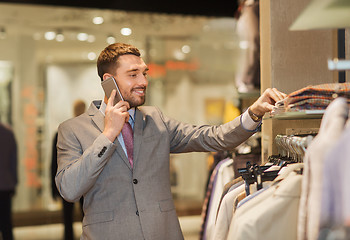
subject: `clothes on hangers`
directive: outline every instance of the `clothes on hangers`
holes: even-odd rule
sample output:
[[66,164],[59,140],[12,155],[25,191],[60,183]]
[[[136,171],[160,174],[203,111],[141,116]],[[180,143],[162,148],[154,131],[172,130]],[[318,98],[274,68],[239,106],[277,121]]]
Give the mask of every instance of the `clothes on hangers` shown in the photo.
[[[323,171],[323,178],[321,199],[320,222],[320,233],[336,229],[350,228],[350,192],[349,185],[350,177],[349,173],[350,169],[350,161],[349,163],[350,150],[349,146],[350,140],[350,120],[347,120],[346,127],[342,135],[334,146],[325,157]],[[346,238],[349,239],[349,233]]]
[[[210,223],[211,228],[207,232],[206,239],[212,240],[229,239],[285,239],[311,239],[317,239],[320,233],[320,227],[324,226],[328,230],[334,226],[328,223],[337,223],[343,227],[350,226],[350,207],[347,206],[350,201],[350,191],[346,185],[350,178],[347,173],[347,164],[344,164],[346,156],[350,155],[350,150],[344,145],[350,141],[350,122],[347,122],[349,110],[347,99],[339,96],[328,106],[323,116],[320,129],[317,135],[297,136],[289,136],[279,138],[280,142],[285,148],[284,153],[288,152],[287,156],[277,155],[269,157],[270,164],[262,166],[248,164],[246,168],[237,169],[244,181],[232,182],[228,191],[228,185],[212,196],[217,195],[217,199],[220,199],[219,204],[214,206],[215,211],[210,211],[216,221]],[[278,175],[271,183],[267,182],[259,187],[268,169],[276,171],[279,167]],[[327,171],[324,167],[325,163],[325,155],[333,160],[327,160]],[[348,136],[344,136],[347,123],[349,127]],[[339,140],[343,134],[343,139]],[[330,150],[336,146],[335,150]]]
[[249,162],[252,164],[255,164],[260,165],[261,163],[261,154],[243,154],[241,155],[236,155],[234,158],[233,164],[234,172],[235,176],[239,176],[239,174],[238,169],[246,167],[246,163]]
[[[228,233],[231,220],[234,213],[236,209],[240,202],[247,198],[245,188],[244,181],[239,185],[234,187],[224,196],[220,205],[218,209],[217,218],[215,224],[214,231],[213,235],[211,239],[216,240],[226,239]],[[250,185],[250,191],[254,194],[258,192],[255,185]],[[264,187],[268,187],[270,182],[263,182]]]
[[218,209],[219,210],[221,204],[224,197],[227,193],[233,189],[237,188],[238,187],[243,184],[244,184],[244,181],[242,177],[240,175],[240,177],[233,179],[227,183],[225,184],[224,189],[221,196],[219,204]]
[[320,129],[318,134],[309,145],[304,158],[304,176],[302,186],[302,192],[300,201],[298,225],[298,240],[310,239],[309,240],[317,239],[319,230],[321,203],[321,193],[323,177],[323,169],[325,156],[335,144],[343,132],[347,118],[349,110],[346,99],[344,98],[338,98],[332,102],[327,109],[322,119]]
[[[284,172],[284,173],[280,175],[272,182],[270,187],[262,189],[255,194],[252,194],[250,199],[238,206],[231,220],[228,233],[226,239],[289,239],[295,239],[296,234],[297,216],[297,212],[300,190],[301,180],[302,176],[293,171],[303,167],[303,163],[289,164]],[[246,197],[242,202],[245,201]]]
[[[216,214],[216,220],[213,228],[207,238],[211,240],[230,239],[277,239],[297,240],[307,239],[311,240],[320,238],[329,240],[332,234],[343,232],[343,236],[350,236],[344,229],[349,229],[350,225],[350,189],[347,184],[350,180],[350,163],[347,158],[350,154],[350,149],[347,145],[350,141],[350,121],[348,121],[349,109],[348,100],[342,97],[338,97],[328,105],[321,121],[321,125],[317,135],[279,137],[280,145],[286,148],[280,153],[288,153],[287,156],[279,155],[271,156],[269,166],[246,165],[246,169],[237,169],[244,181],[236,182],[227,190],[227,185],[222,193]],[[268,167],[272,170],[281,167],[279,174],[271,183],[259,188],[259,183]],[[252,191],[255,186],[258,187]]]
[[213,226],[215,219],[217,208],[219,204],[221,195],[223,191],[225,184],[234,178],[234,173],[232,165],[234,159],[228,158],[219,162],[216,166],[211,176],[211,180],[209,184],[211,187],[207,189],[206,198],[204,202],[202,210],[202,224],[200,238],[203,239],[209,239]]

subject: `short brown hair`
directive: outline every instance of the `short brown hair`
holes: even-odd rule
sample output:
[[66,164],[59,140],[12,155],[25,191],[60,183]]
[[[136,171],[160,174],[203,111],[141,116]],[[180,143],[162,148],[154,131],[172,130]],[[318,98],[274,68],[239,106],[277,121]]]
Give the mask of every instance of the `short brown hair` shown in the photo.
[[106,47],[100,54],[97,61],[97,66],[98,74],[101,79],[102,82],[103,78],[104,73],[110,73],[112,74],[114,70],[115,71],[118,66],[118,58],[123,55],[130,54],[135,55],[139,57],[141,56],[140,51],[135,47],[131,45],[122,43],[115,43]]

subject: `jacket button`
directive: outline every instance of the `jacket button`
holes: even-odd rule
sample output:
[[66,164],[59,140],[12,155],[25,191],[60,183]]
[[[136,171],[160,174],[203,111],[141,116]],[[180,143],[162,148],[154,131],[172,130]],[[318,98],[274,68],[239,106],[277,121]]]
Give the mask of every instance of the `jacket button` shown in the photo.
[[139,216],[139,212],[137,211],[136,210],[136,215]]
[[138,180],[137,179],[133,179],[133,183],[136,184],[138,183]]

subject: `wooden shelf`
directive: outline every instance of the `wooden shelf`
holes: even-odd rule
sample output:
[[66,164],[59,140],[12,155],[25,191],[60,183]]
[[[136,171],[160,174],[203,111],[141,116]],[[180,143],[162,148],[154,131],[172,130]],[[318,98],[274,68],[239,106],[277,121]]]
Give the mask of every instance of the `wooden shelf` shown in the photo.
[[295,112],[286,112],[274,115],[264,117],[264,120],[267,119],[289,120],[308,119],[322,119],[325,110],[305,110],[307,111]]

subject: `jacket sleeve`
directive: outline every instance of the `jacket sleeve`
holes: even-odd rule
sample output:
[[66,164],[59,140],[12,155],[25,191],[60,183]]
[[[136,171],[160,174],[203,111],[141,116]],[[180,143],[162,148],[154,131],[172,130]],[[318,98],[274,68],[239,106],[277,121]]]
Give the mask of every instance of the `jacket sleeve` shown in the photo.
[[71,202],[78,201],[81,197],[86,192],[95,184],[96,180],[116,148],[115,144],[110,142],[102,133],[96,138],[91,146],[83,151],[82,147],[75,133],[68,123],[64,123],[59,126],[58,131],[57,153],[58,155],[58,170],[55,179],[56,185],[62,197],[66,200]]
[[164,123],[168,131],[170,139],[170,147],[172,153],[189,152],[195,151],[200,152],[231,150],[239,145],[249,138],[254,132],[249,132],[242,127],[241,120],[241,116],[239,116],[230,122],[217,126],[211,126],[207,125],[197,126],[180,122],[165,116],[158,110],[162,120]]

